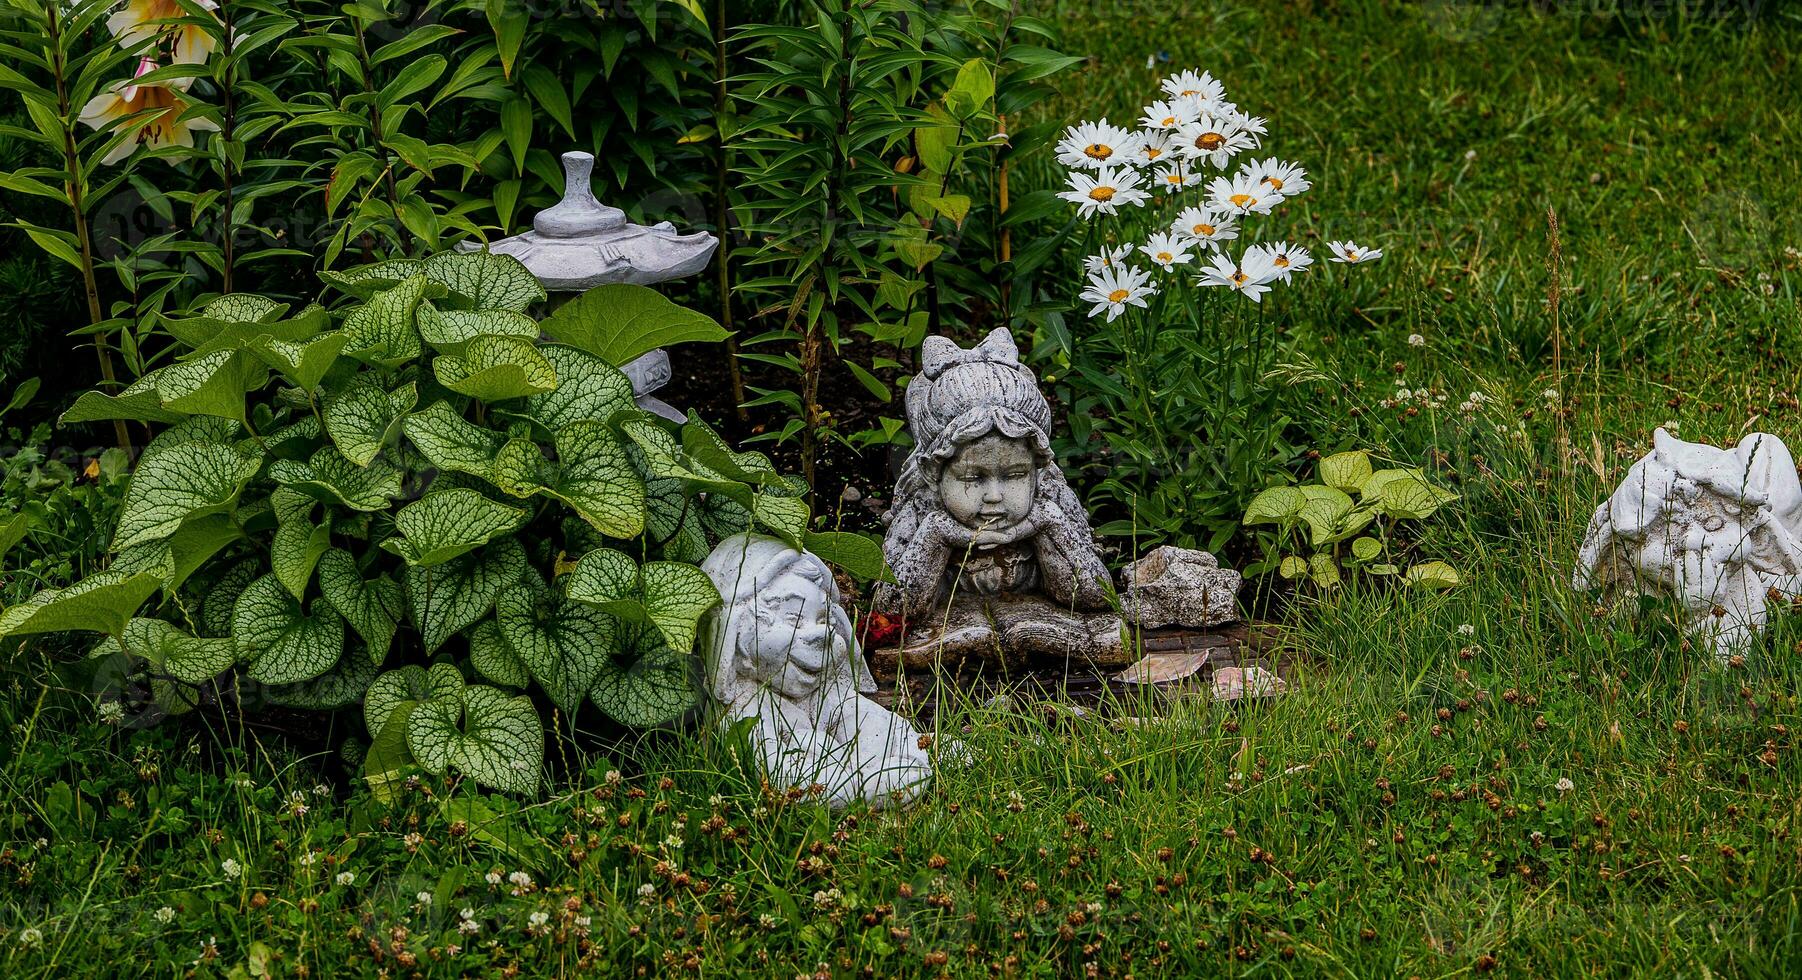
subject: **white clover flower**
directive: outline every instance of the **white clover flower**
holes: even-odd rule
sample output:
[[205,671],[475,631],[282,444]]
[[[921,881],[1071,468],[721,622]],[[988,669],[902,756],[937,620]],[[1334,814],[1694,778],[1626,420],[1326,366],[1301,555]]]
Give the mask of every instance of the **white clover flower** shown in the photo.
[[344,887],[348,887],[354,884],[356,877],[355,873],[348,871],[342,871],[335,876],[335,883],[339,886]]
[[1189,263],[1193,258],[1189,251],[1191,242],[1167,233],[1155,233],[1150,235],[1146,244],[1139,249],[1153,262],[1166,271],[1171,271],[1175,266]]
[[1474,636],[1476,631],[1474,625],[1467,623],[1459,625],[1456,629],[1459,636],[1469,637]]
[[1147,307],[1146,298],[1157,293],[1157,289],[1148,283],[1150,273],[1130,267],[1118,266],[1090,276],[1088,287],[1078,296],[1080,300],[1094,304],[1088,314],[1092,317],[1106,310],[1109,323],[1124,313],[1128,306]]
[[604,781],[609,785],[617,785],[623,781],[623,776],[619,770],[608,770],[604,776]]
[[118,725],[125,719],[125,711],[123,705],[117,701],[108,700],[100,704],[97,709],[97,720],[107,725]]
[[241,865],[234,859],[228,857],[221,862],[221,869],[227,880],[235,880],[240,877],[242,870]]
[[641,885],[637,890],[637,894],[642,898],[649,898],[655,895],[656,891],[656,886],[652,883],[647,882]]
[[1477,151],[1473,149],[1467,149],[1464,155],[1464,159],[1468,162],[1473,161],[1477,158]]
[[299,856],[297,862],[300,866],[309,868],[315,865],[319,859],[319,852],[312,850],[308,850]]
[[1079,217],[1086,218],[1096,213],[1112,215],[1123,205],[1141,206],[1151,196],[1139,187],[1139,175],[1129,167],[1105,167],[1095,172],[1073,171],[1069,177],[1070,189],[1057,194],[1061,199],[1079,205]]
[[1207,189],[1207,205],[1210,209],[1234,215],[1257,214],[1267,214],[1283,200],[1283,195],[1270,189],[1246,173],[1241,172],[1231,177],[1215,177],[1209,183]]
[[433,901],[433,897],[431,893],[426,891],[421,891],[416,894],[416,902],[422,906],[430,906]]
[[1549,403],[1554,403],[1560,400],[1560,392],[1555,388],[1546,388],[1541,394],[1543,399]]
[[1568,777],[1562,777],[1555,783],[1555,788],[1558,792],[1563,793],[1572,791],[1575,787],[1575,783]]
[[161,924],[167,925],[175,919],[176,915],[176,911],[170,906],[161,906],[153,914],[153,918]]
[[1255,302],[1261,302],[1262,295],[1270,290],[1269,283],[1277,278],[1277,273],[1268,256],[1259,250],[1249,249],[1237,263],[1220,251],[1213,254],[1210,265],[1203,268],[1196,284],[1204,286],[1224,286],[1235,290]]
[[573,922],[576,927],[583,929],[588,929],[592,923],[592,917],[588,915],[575,916]]
[[1058,162],[1073,169],[1097,170],[1126,163],[1136,155],[1139,136],[1136,132],[1110,124],[1105,117],[1097,121],[1083,122],[1068,128],[1056,149]]
[[331,795],[331,787],[325,784],[321,783],[315,785],[312,791],[316,796],[325,797]]
[[41,945],[43,941],[43,932],[36,927],[26,927],[18,933],[17,941],[20,948],[25,949],[35,948]]
[[1244,169],[1254,179],[1286,197],[1293,197],[1311,189],[1311,183],[1307,177],[1305,169],[1293,162],[1280,161],[1273,156],[1262,160],[1249,163]]
[[1414,333],[1407,336],[1406,343],[1412,347],[1422,347],[1426,346],[1426,339],[1423,334]]
[[683,839],[679,836],[673,834],[666,837],[662,842],[662,846],[668,849],[681,849],[684,845]]
[[531,912],[528,918],[530,926],[535,929],[545,927],[549,920],[549,913],[542,911]]
[[1305,248],[1281,241],[1252,246],[1248,251],[1256,251],[1260,253],[1262,261],[1266,259],[1275,273],[1275,281],[1286,283],[1290,282],[1292,276],[1309,268],[1312,263],[1312,256]]
[[761,913],[758,918],[759,926],[767,930],[772,929],[781,921],[776,917],[769,913]]
[[1345,264],[1358,264],[1375,261],[1384,254],[1381,250],[1373,248],[1365,248],[1348,241],[1329,241],[1329,248],[1333,254],[1333,261]]
[[1201,243],[1218,247],[1221,243],[1236,239],[1239,235],[1236,217],[1201,207],[1190,207],[1180,212],[1172,227],[1172,231]]
[[457,928],[460,933],[467,936],[473,935],[480,931],[481,927],[481,923],[469,918],[459,921]]
[[719,809],[724,803],[724,797],[720,794],[711,794],[708,801],[710,808]]
[[499,871],[490,871],[484,875],[484,880],[491,886],[498,886],[503,882],[503,877]]
[[1085,271],[1091,274],[1098,273],[1105,269],[1113,267],[1131,255],[1133,248],[1131,244],[1124,244],[1111,248],[1104,245],[1099,253],[1085,257],[1084,262]]

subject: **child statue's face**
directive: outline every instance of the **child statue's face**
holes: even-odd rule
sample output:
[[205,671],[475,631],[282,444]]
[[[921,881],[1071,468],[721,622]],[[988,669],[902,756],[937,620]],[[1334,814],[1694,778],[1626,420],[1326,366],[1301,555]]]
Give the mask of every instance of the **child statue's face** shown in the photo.
[[751,671],[755,677],[769,684],[785,697],[801,698],[817,690],[823,682],[835,639],[831,615],[831,603],[821,586],[803,576],[791,572],[782,576],[770,585],[770,595],[759,610],[757,631],[751,656]]
[[940,498],[948,513],[961,524],[973,530],[997,531],[1016,525],[1027,518],[1035,501],[1038,481],[1036,461],[1024,440],[991,433],[964,446],[942,472],[938,488]]

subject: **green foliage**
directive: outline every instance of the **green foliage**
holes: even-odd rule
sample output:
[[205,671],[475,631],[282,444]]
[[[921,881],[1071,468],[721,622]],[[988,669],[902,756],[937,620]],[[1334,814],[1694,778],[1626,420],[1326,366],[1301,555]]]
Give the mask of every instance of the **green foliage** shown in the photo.
[[1305,578],[1322,590],[1341,584],[1344,571],[1380,577],[1398,576],[1410,585],[1428,589],[1447,589],[1461,584],[1461,576],[1451,564],[1436,560],[1416,563],[1402,569],[1397,522],[1426,520],[1459,496],[1432,483],[1419,468],[1374,468],[1367,452],[1349,450],[1319,460],[1319,484],[1267,488],[1253,497],[1242,518],[1243,526],[1275,525],[1282,555],[1265,559],[1263,569],[1273,566],[1285,579]]
[[[150,689],[159,707],[177,713],[196,701],[193,687],[232,667],[296,705],[322,708],[363,702],[373,744],[365,775],[381,788],[410,765],[438,774],[453,768],[491,787],[527,793],[539,784],[544,731],[528,688],[570,716],[588,699],[622,725],[670,724],[696,704],[695,625],[719,597],[695,563],[719,537],[758,525],[802,546],[809,521],[801,483],[781,477],[761,454],[735,452],[697,418],[678,428],[636,409],[628,382],[608,360],[582,349],[520,337],[521,312],[544,295],[518,262],[478,252],[386,263],[331,278],[360,299],[329,313],[313,306],[290,316],[284,306],[238,293],[218,300],[171,332],[188,349],[116,398],[87,395],[70,411],[73,418],[175,421],[149,444],[125,488],[110,567],[65,588],[46,590],[0,615],[0,635],[83,629],[108,635],[96,653],[123,653],[168,675]],[[716,335],[691,314],[641,315],[668,305],[642,286],[608,288],[617,306],[582,302],[582,339],[631,338],[594,345],[624,358],[638,345]],[[281,371],[268,357],[281,344],[306,344],[307,371]],[[427,310],[463,313],[457,335],[422,335]],[[139,617],[141,607],[161,590],[157,617]],[[479,370],[446,372],[448,358]]]

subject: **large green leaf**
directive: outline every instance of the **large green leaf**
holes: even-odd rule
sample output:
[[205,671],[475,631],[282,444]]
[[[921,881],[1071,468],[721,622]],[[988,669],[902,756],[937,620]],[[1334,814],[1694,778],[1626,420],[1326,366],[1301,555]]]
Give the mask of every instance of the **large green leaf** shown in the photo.
[[164,409],[195,415],[210,415],[242,422],[245,418],[245,394],[263,386],[268,376],[268,369],[261,361],[238,350],[220,350],[192,360],[177,362],[155,371],[155,389]]
[[418,329],[426,343],[442,351],[458,351],[477,336],[510,336],[530,341],[538,339],[540,333],[538,323],[527,315],[501,310],[442,310],[429,302],[422,302],[417,312]]
[[421,276],[421,262],[413,259],[390,259],[347,270],[327,270],[320,273],[320,277],[350,295],[366,300],[381,292]]
[[141,543],[118,551],[109,567],[129,572],[166,570],[163,589],[168,596],[174,594],[186,580],[224,547],[242,538],[244,534],[231,515],[218,513],[187,520],[175,533],[164,539]]
[[557,386],[554,390],[526,398],[519,412],[537,422],[552,434],[575,422],[586,420],[607,421],[619,412],[637,410],[630,381],[626,376],[600,358],[576,348],[554,344],[541,347],[539,351],[550,363],[557,379]]
[[167,331],[199,354],[247,348],[265,339],[297,343],[305,342],[323,331],[330,323],[330,313],[314,304],[292,319],[280,319],[280,314],[286,310],[285,306],[274,307],[272,317],[264,320],[231,320],[205,314],[183,319],[164,318],[161,323]]
[[1298,518],[1309,500],[1301,490],[1294,487],[1273,487],[1262,491],[1255,496],[1247,507],[1242,523],[1247,526],[1270,523],[1281,524]]
[[1372,475],[1373,469],[1368,453],[1361,451],[1351,451],[1333,454],[1321,460],[1319,468],[1321,483],[1348,493],[1357,492]]
[[402,425],[406,436],[426,459],[441,469],[465,473],[492,480],[493,463],[505,441],[502,436],[467,421],[445,401],[438,401],[422,411],[408,415]]
[[119,420],[164,423],[178,423],[187,417],[184,413],[163,407],[162,400],[155,385],[157,371],[152,371],[131,384],[115,396],[95,391],[85,391],[59,419],[59,424],[74,424],[88,422]]
[[615,622],[605,613],[589,604],[564,597],[534,574],[527,574],[500,592],[496,602],[496,620],[501,637],[555,704],[570,714],[594,682],[614,643]]
[[469,630],[470,665],[487,680],[504,687],[523,688],[530,682],[530,674],[501,634],[498,623],[492,619],[485,619]]
[[1448,563],[1436,560],[1412,565],[1405,574],[1405,580],[1412,586],[1435,590],[1451,588],[1461,584],[1462,578],[1458,571]]
[[399,789],[415,762],[406,744],[406,729],[411,716],[418,706],[418,702],[406,701],[395,706],[386,720],[378,726],[371,725],[371,745],[363,761],[362,776],[375,799],[386,804],[393,804],[399,797]]
[[602,422],[578,421],[565,426],[554,439],[559,462],[548,461],[536,443],[526,439],[513,439],[503,446],[493,462],[493,482],[507,493],[521,498],[543,493],[565,502],[601,533],[623,539],[636,537],[643,531],[646,511],[644,485],[619,439]]
[[338,663],[325,673],[305,681],[280,685],[267,685],[264,695],[274,704],[319,711],[334,710],[361,703],[380,670],[362,650],[353,645],[347,645]]
[[277,460],[270,466],[269,474],[277,483],[294,488],[324,503],[340,505],[358,511],[370,512],[387,510],[391,501],[402,494],[402,472],[379,458],[362,468],[344,457],[334,445],[320,447],[306,463],[289,460]]
[[547,298],[543,287],[532,273],[515,257],[483,251],[465,253],[447,252],[429,257],[420,264],[427,279],[446,288],[453,298],[461,300],[467,309],[507,311],[521,313]]
[[364,579],[352,554],[341,549],[332,549],[319,558],[318,573],[322,596],[363,639],[370,660],[378,665],[385,661],[399,622],[405,614],[404,595],[399,585],[387,575],[378,573],[374,579]]
[[461,699],[465,686],[464,678],[453,665],[440,662],[429,667],[410,665],[381,673],[370,685],[363,702],[364,719],[372,737],[379,735],[385,723],[395,709],[406,703],[421,703],[437,699]]
[[827,562],[842,568],[859,580],[872,581],[884,578],[886,566],[880,542],[867,535],[851,532],[806,532],[803,539],[804,549]]
[[14,636],[39,633],[81,630],[119,635],[137,610],[162,585],[165,570],[154,570],[131,573],[107,568],[62,589],[44,590],[0,613],[0,636]]
[[366,363],[386,368],[395,368],[418,359],[424,351],[415,323],[415,311],[425,293],[426,279],[419,275],[375,294],[346,318],[343,328],[349,339],[344,353]]
[[535,792],[541,779],[545,744],[544,731],[530,697],[522,695],[510,697],[503,691],[483,685],[470,685],[459,699],[432,700],[416,707],[407,723],[407,746],[420,765],[429,772],[440,775],[454,767],[481,785],[526,795]]
[[309,610],[287,592],[274,575],[267,575],[247,585],[234,604],[231,633],[240,659],[250,663],[249,677],[265,684],[284,684],[308,680],[326,672],[339,662],[344,650],[344,621],[326,603],[314,602]]
[[226,637],[230,634],[232,616],[236,601],[247,586],[261,575],[261,563],[256,559],[248,559],[239,562],[228,569],[202,593],[199,615],[200,631],[210,637]]
[[1457,495],[1437,487],[1419,477],[1408,475],[1385,481],[1380,492],[1381,507],[1386,514],[1396,519],[1424,519],[1429,517],[1445,504],[1457,499]]
[[698,464],[710,472],[728,480],[759,486],[784,487],[787,481],[763,453],[734,451],[717,433],[691,411],[688,420],[681,428],[681,447],[691,464]]
[[[235,662],[235,650],[230,639],[193,637],[170,622],[148,618],[134,618],[127,623],[122,633],[123,650],[148,662],[156,672],[164,674],[178,682],[190,685],[202,684],[231,667]],[[121,649],[119,638],[108,636],[93,648],[89,656],[102,656],[120,653]]]
[[666,643],[679,652],[692,649],[699,618],[721,600],[709,576],[697,566],[673,562],[649,562],[641,567],[627,555],[616,550],[603,548],[585,554],[564,582],[565,593],[569,598],[594,605],[621,619],[651,624],[660,631]]
[[433,492],[401,509],[395,517],[395,525],[403,537],[384,540],[382,546],[404,558],[410,565],[423,566],[436,565],[480,547],[495,538],[516,531],[529,516],[526,510],[507,506],[472,489],[454,489]]
[[459,631],[478,622],[491,610],[501,589],[519,578],[528,567],[524,548],[510,536],[478,551],[435,566],[408,566],[405,575],[405,588],[414,625],[419,630],[427,653],[433,652]]
[[230,510],[243,488],[259,469],[259,461],[227,445],[199,442],[188,442],[147,449],[126,489],[112,549],[121,550],[143,542],[160,540],[173,534],[189,519]]
[[297,599],[303,598],[315,567],[330,546],[331,522],[329,514],[320,522],[314,523],[313,514],[318,505],[314,499],[294,489],[279,486],[270,497],[277,520],[277,529],[271,541],[271,562],[273,573],[290,594]]
[[615,366],[622,366],[651,350],[683,342],[719,342],[731,335],[709,316],[680,306],[650,287],[631,284],[609,284],[596,287],[565,303],[540,324],[545,335],[561,343],[580,348]]
[[409,382],[391,391],[385,390],[377,379],[370,375],[361,375],[355,381],[326,399],[322,413],[326,430],[345,458],[359,466],[366,466],[385,448],[396,440],[404,418],[416,405],[418,397],[417,385]]
[[470,340],[459,354],[441,354],[433,362],[434,374],[439,383],[451,390],[487,403],[549,392],[557,386],[557,376],[551,364],[531,341],[516,337],[481,335]]
[[689,711],[700,698],[696,675],[697,659],[690,654],[674,650],[665,643],[660,632],[648,624],[637,624],[621,621],[619,632],[619,651],[606,659],[590,691],[592,702],[613,720],[629,727],[644,728],[673,723]]
[[267,337],[260,338],[249,346],[247,350],[296,386],[308,391],[316,390],[349,341],[351,336],[342,331],[335,331],[302,341],[290,341]]

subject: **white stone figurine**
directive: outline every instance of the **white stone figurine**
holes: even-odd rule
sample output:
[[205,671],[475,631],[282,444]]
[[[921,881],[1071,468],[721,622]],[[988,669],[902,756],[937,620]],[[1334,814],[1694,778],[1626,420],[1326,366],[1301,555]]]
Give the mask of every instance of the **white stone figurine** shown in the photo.
[[1778,437],[1763,433],[1749,434],[1730,450],[1681,441],[1660,429],[1654,434],[1654,449],[1631,467],[1622,485],[1594,512],[1572,577],[1575,588],[1673,596],[1683,605],[1690,632],[1722,658],[1743,651],[1766,622],[1770,597],[1794,598],[1802,588],[1802,487],[1791,452]]
[[874,807],[910,802],[925,790],[933,774],[931,759],[920,745],[920,734],[905,720],[861,695],[876,690],[830,572],[820,559],[767,535],[739,534],[721,542],[702,565],[724,599],[704,623],[701,637],[710,694],[720,707],[719,726],[725,731],[742,719],[756,718],[751,734],[770,784],[779,790],[822,784],[833,807],[862,800]]

